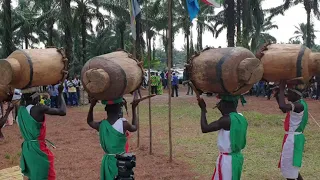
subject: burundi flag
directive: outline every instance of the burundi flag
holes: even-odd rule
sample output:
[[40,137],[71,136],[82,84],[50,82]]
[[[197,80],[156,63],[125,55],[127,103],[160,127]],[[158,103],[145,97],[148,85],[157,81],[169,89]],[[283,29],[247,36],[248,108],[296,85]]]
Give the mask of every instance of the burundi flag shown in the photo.
[[220,8],[224,1],[225,0],[202,0],[205,4],[216,7],[216,8]]
[[198,0],[186,0],[187,4],[188,12],[189,12],[189,16],[191,21],[196,17],[200,9],[198,2]]
[[135,18],[141,11],[140,6],[137,1],[138,0],[128,0],[130,15],[131,26],[132,36],[135,41],[136,39],[136,22]]

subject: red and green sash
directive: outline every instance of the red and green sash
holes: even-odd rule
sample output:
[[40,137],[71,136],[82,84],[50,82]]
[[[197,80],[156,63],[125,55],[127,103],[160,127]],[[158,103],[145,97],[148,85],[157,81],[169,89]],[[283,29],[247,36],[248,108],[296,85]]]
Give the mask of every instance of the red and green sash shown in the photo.
[[301,134],[295,134],[294,137],[294,149],[293,162],[293,166],[297,167],[301,167],[305,141],[305,137],[303,133],[306,126],[308,122],[308,107],[307,103],[303,100],[300,100],[300,102],[303,106],[304,107],[304,111],[303,115],[302,120],[299,126],[296,130],[295,132],[301,132]]
[[126,139],[126,135],[121,133],[114,129],[110,123],[106,120],[103,120],[100,125],[99,130],[100,142],[101,146],[105,152],[106,153],[103,158],[101,166],[100,179],[103,180],[114,180],[118,173],[118,169],[116,163],[117,161],[115,157],[115,154],[120,154],[125,152],[125,148],[127,137]]
[[22,173],[30,179],[49,179],[50,163],[48,156],[42,149],[44,149],[40,147],[45,144],[44,140],[45,139],[41,140],[41,134],[42,124],[38,122],[30,115],[25,106],[20,106],[18,113],[18,119],[19,127],[21,134],[25,141],[22,144],[22,150],[20,162],[20,166]]
[[[293,160],[293,166],[297,167],[301,167],[305,141],[305,137],[303,133],[306,126],[308,122],[308,106],[306,102],[302,99],[299,102],[303,105],[304,109],[303,117],[299,126],[296,130],[295,132],[300,134],[294,134],[294,141]],[[289,130],[290,122],[290,112],[288,112],[284,123],[284,129],[287,133]],[[284,143],[285,143],[288,136],[288,134],[286,134],[284,137],[282,147],[283,149]],[[280,159],[278,167],[280,168],[281,158]]]

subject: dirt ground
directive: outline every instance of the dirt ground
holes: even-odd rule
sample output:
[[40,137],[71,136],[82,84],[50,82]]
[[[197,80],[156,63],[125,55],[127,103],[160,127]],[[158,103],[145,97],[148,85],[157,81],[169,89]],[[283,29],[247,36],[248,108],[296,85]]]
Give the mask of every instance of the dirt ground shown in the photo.
[[[100,172],[100,165],[104,152],[100,147],[98,133],[87,125],[86,120],[88,107],[69,108],[66,117],[53,117],[48,116],[47,121],[47,138],[54,143],[58,147],[55,149],[51,149],[55,155],[55,167],[58,180],[98,180]],[[163,149],[163,144],[156,140],[153,144],[153,154],[149,156],[148,127],[144,126],[140,131],[140,147],[137,149],[136,134],[134,134],[130,141],[130,150],[136,154],[137,158],[137,166],[135,170],[135,176],[137,180],[155,180],[159,179],[166,180],[173,180],[204,179],[202,175],[197,174],[188,163],[175,159],[173,163],[168,163],[167,149]],[[4,141],[0,142],[0,169],[11,167],[19,164],[20,148],[22,141],[18,127],[15,123],[14,125],[3,129],[3,133],[5,137]],[[270,101],[262,97],[247,97],[248,104],[244,107],[240,107],[239,111],[254,111],[267,114],[281,114],[274,99]],[[185,88],[181,88],[180,97],[172,100],[181,103],[196,103],[195,97],[185,95]],[[310,112],[314,117],[319,117],[320,113],[319,109],[320,105],[320,101],[308,100]],[[155,97],[153,101],[155,103],[166,102],[169,95],[165,94],[160,96]],[[217,100],[215,97],[205,97],[208,108],[213,107]],[[95,119],[102,119],[106,116],[104,112],[101,110],[95,113]],[[315,124],[311,118],[310,123]],[[129,103],[132,98],[128,98]],[[144,90],[143,94],[147,94]],[[161,134],[156,135],[161,137]]]

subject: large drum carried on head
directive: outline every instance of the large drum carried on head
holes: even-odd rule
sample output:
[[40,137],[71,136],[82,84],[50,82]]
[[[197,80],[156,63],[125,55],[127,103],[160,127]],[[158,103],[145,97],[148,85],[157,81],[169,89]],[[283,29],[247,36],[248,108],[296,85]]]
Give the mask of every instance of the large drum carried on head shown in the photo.
[[259,59],[255,58],[255,55],[250,51],[244,48],[240,47],[232,47],[228,48],[208,49],[203,51],[198,55],[192,56],[190,63],[187,67],[187,70],[189,74],[189,78],[196,88],[204,92],[208,92],[224,94],[228,94],[239,95],[245,93],[251,89],[253,85],[261,79],[263,74],[263,66]]
[[17,50],[13,52],[9,57],[4,60],[0,60],[0,78],[1,76],[0,84],[5,85],[9,85],[14,88],[21,89],[38,86],[42,86],[60,83],[58,82],[62,80],[67,69],[67,60],[68,59],[64,58],[63,51],[55,48],[50,48],[46,49],[33,49]]
[[138,64],[137,60],[133,59],[131,55],[126,52],[122,51],[117,51],[115,52],[95,57],[89,60],[84,66],[82,70],[81,77],[82,82],[84,89],[88,92],[89,96],[99,100],[112,100],[124,95],[130,93],[134,91],[140,87],[143,81],[143,71],[142,67]]
[[264,72],[263,79],[270,82],[277,82],[281,80],[289,80],[302,77],[306,83],[312,76],[319,75],[320,71],[320,53],[312,53],[310,49],[302,45],[292,44],[269,44],[271,45],[266,45],[257,53],[257,57],[260,58],[264,66]]

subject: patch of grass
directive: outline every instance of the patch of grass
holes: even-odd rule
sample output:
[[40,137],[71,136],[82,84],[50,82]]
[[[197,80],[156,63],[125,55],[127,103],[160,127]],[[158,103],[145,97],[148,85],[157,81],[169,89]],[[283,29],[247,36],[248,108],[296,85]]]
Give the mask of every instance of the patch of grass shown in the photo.
[[8,160],[12,157],[8,154],[5,154],[5,159],[9,159]]
[[[243,170],[242,179],[249,180],[254,180],[259,179],[264,180],[276,180],[283,179],[278,168],[278,163],[280,156],[282,141],[284,133],[282,120],[285,118],[285,115],[267,115],[251,111],[242,112],[247,119],[249,124],[247,138],[247,145],[243,152],[245,159]],[[207,179],[211,178],[215,165],[216,159],[218,155],[218,151],[216,143],[217,133],[202,134],[200,128],[200,110],[196,103],[183,103],[175,100],[172,105],[172,125],[174,158],[184,161],[190,164],[193,168],[192,170],[204,175]],[[317,170],[320,163],[320,145],[319,141],[320,137],[319,128],[309,125],[305,131],[306,139],[305,152],[303,162],[303,166],[301,170],[304,179],[317,179],[320,175],[320,171]],[[152,121],[154,136],[154,141],[159,142],[163,145],[163,151],[168,154],[168,104],[156,102],[152,107]],[[148,129],[148,107],[146,103],[142,103],[140,107],[140,127]],[[212,110],[208,109],[208,113],[207,117],[209,122],[218,119],[220,116],[218,110]]]

